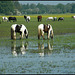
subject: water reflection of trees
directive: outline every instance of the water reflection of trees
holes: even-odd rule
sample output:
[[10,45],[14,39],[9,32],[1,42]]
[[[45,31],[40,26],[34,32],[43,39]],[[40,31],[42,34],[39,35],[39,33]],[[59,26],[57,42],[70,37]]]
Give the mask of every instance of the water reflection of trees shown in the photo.
[[53,39],[52,41],[42,42],[38,42],[38,50],[40,50],[39,53],[40,56],[47,56],[51,54],[53,49]]
[[[22,54],[22,55],[26,53],[26,51],[28,48],[28,42],[24,41],[21,41],[17,43],[17,41],[12,41],[11,44],[11,50],[13,55],[16,56],[20,54]],[[19,45],[18,46],[18,44],[19,44]]]

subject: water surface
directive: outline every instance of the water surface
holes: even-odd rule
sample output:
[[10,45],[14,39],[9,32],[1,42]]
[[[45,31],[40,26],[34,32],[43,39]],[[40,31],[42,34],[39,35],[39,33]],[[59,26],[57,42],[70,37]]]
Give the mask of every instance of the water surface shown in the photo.
[[14,40],[10,40],[10,38],[1,38],[0,41],[1,42],[0,45],[0,73],[3,74],[75,74],[75,35],[73,34],[71,35],[58,35],[54,36],[54,39],[52,40],[42,40],[42,39],[40,40],[36,39],[36,37],[28,39],[29,40],[22,39],[24,40],[18,40],[20,39]]

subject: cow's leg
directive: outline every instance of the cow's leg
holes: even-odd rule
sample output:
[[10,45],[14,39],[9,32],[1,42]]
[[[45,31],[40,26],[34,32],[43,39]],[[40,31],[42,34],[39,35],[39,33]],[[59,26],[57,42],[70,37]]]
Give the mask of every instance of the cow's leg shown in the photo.
[[22,32],[20,32],[20,40],[22,37]]
[[13,35],[13,39],[16,39],[16,32],[14,31]]
[[20,33],[20,40],[22,36]]
[[38,34],[38,39],[40,39],[40,34]]
[[26,21],[27,23],[27,18]]
[[53,39],[53,30],[51,30],[50,35],[51,39]]
[[12,30],[14,29],[11,28],[11,39],[16,39],[16,32]]
[[22,33],[21,36],[22,34],[21,38],[23,39],[24,35],[23,31]]
[[50,31],[48,31],[47,35],[47,39],[49,39],[50,35]]
[[39,23],[39,19],[38,17],[38,21]]
[[13,39],[13,36],[14,32],[11,27],[11,39]]
[[22,33],[22,38],[23,40],[23,36],[24,36]]
[[43,39],[45,39],[44,36],[44,31],[42,31],[42,35]]
[[38,39],[40,39],[41,32],[39,28],[38,31]]

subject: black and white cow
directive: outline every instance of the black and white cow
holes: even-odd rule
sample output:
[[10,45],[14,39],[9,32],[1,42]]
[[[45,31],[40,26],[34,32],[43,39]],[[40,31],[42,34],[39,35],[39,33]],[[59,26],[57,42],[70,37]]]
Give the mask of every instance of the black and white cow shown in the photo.
[[16,33],[20,33],[20,38],[21,40],[24,36],[24,34],[27,39],[28,37],[28,31],[26,27],[24,26],[26,25],[20,24],[22,25],[17,24],[13,24],[11,27],[11,39],[16,39]]
[[31,16],[25,16],[24,14],[24,17],[27,23],[28,22],[29,22],[31,18],[29,17]]
[[62,21],[63,20],[64,22],[64,17],[60,17],[59,16],[58,21],[61,20]]
[[8,18],[6,17],[2,17],[2,22],[8,21]]
[[54,21],[57,21],[57,17],[54,17]]
[[45,38],[44,37],[44,33],[47,33],[47,38],[48,40],[51,36],[51,39],[53,39],[53,29],[51,25],[50,24],[44,25],[45,24],[40,24],[38,27],[38,38],[39,40],[41,35],[42,36],[44,40]]
[[15,22],[17,21],[16,17],[9,17],[8,20],[9,21],[11,22],[11,19],[14,23]]

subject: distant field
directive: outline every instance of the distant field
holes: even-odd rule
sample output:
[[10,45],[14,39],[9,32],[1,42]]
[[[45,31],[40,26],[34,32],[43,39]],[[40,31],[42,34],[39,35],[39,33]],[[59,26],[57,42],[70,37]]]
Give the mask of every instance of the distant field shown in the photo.
[[[29,32],[29,36],[37,36],[37,29],[38,25],[42,23],[43,24],[51,24],[53,26],[54,34],[55,35],[63,34],[68,33],[75,33],[75,21],[72,17],[71,19],[71,16],[75,15],[75,14],[45,14],[43,15],[41,14],[43,18],[42,21],[43,22],[38,22],[37,20],[37,16],[39,15],[28,15],[31,17],[31,21],[28,23],[26,22],[23,16],[14,16],[17,18],[17,22],[1,22],[0,27],[0,37],[10,37],[10,29],[11,25],[16,23],[17,24],[24,24],[27,28]],[[56,18],[60,17],[64,17],[64,21],[46,21],[47,17],[50,17],[48,16],[58,17]],[[2,16],[0,16],[0,21],[2,18]],[[7,17],[9,17],[8,15]]]
[[[50,17],[48,16],[57,17],[70,17],[74,15],[75,15],[75,14],[72,14],[69,13],[65,14],[33,14],[29,16],[33,17],[37,17],[38,15],[42,15],[42,17]],[[15,15],[15,17],[23,17],[25,15],[19,16]],[[11,16],[10,14],[9,16],[5,16],[7,17]],[[0,17],[4,17],[2,16],[0,15]],[[13,17],[13,16],[12,15],[12,17]]]

